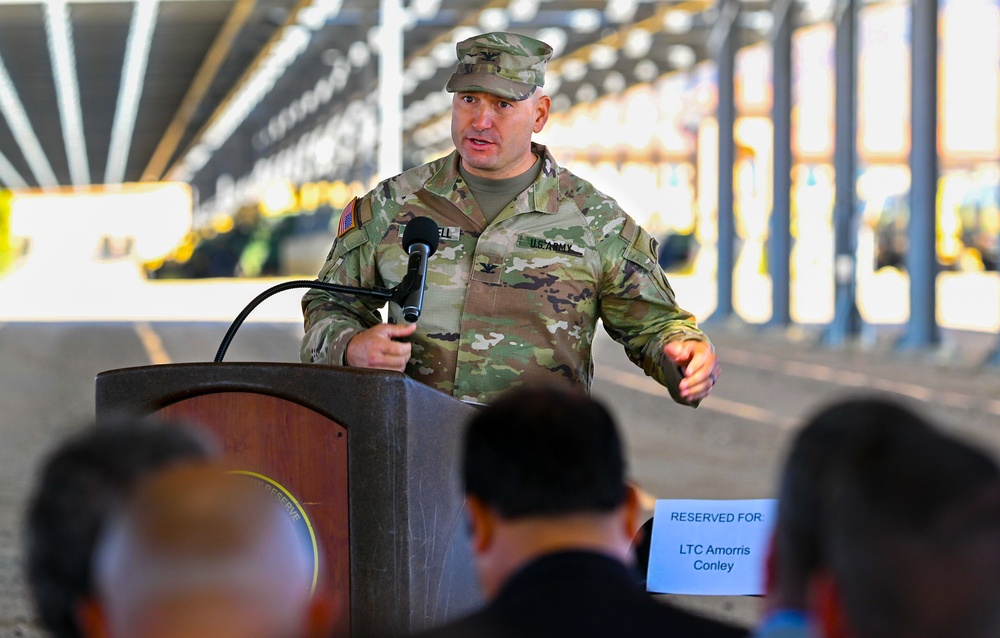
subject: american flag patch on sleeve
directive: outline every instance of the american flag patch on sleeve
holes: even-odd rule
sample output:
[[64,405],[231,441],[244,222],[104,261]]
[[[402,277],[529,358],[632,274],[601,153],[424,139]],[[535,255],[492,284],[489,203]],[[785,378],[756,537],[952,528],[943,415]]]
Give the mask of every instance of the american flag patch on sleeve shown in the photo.
[[354,197],[344,208],[338,225],[337,238],[341,237],[351,230],[355,228],[359,227],[356,211],[357,197]]

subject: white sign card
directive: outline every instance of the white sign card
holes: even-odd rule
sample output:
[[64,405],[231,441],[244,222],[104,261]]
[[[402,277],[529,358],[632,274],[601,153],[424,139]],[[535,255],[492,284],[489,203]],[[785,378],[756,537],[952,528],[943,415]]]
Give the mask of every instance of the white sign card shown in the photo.
[[777,501],[773,499],[739,500],[671,500],[656,500],[654,514],[647,579],[647,591],[659,593],[705,595],[760,595],[765,593],[764,567],[777,510]]

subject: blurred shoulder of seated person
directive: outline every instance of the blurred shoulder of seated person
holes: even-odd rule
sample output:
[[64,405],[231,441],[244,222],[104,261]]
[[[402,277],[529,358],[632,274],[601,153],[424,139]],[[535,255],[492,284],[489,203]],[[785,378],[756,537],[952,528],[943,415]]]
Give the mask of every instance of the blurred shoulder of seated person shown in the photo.
[[513,389],[475,415],[464,437],[463,474],[476,570],[488,604],[476,613],[420,635],[424,638],[468,637],[623,636],[733,637],[746,635],[746,631],[683,611],[653,599],[638,583],[631,567],[630,547],[639,510],[636,493],[626,482],[622,443],[612,417],[602,405],[577,389],[547,386]]
[[842,454],[838,454],[827,478],[831,486],[824,506],[822,551],[829,569],[815,581],[813,595],[816,620],[824,638],[995,638],[1000,635],[1000,470],[992,459],[979,450],[935,428],[878,430],[853,442]]
[[90,559],[100,531],[113,510],[125,501],[139,480],[155,471],[174,464],[208,459],[217,455],[218,445],[208,433],[190,426],[147,418],[121,418],[88,426],[59,442],[43,461],[27,506],[24,529],[26,581],[40,624],[56,638],[77,638],[81,636],[76,617],[78,604],[94,594]]
[[814,636],[814,623],[809,599],[813,580],[828,569],[822,549],[823,506],[830,498],[829,491],[832,487],[828,478],[839,454],[846,453],[854,441],[896,428],[906,432],[928,429],[930,425],[902,406],[879,398],[857,398],[838,401],[815,412],[793,439],[782,468],[777,489],[779,504],[767,566],[767,592],[763,619],[753,638],[793,638]]
[[811,418],[793,442],[780,479],[778,516],[768,568],[768,610],[755,638],[925,638],[952,636],[970,638],[1000,635],[1000,474],[994,462],[980,452],[944,434],[904,406],[878,397],[838,401]]
[[81,618],[86,638],[316,638],[329,636],[333,626],[333,604],[322,586],[314,593],[314,558],[279,502],[253,481],[205,463],[166,469],[139,486],[130,502],[108,525],[95,550],[94,570],[98,596],[83,607]]

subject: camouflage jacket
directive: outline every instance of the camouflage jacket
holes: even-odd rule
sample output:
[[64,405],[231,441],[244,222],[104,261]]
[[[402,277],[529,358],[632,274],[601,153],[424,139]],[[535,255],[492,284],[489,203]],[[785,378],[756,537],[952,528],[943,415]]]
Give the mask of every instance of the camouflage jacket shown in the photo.
[[[485,402],[513,386],[538,380],[568,380],[589,391],[593,375],[592,344],[598,320],[615,340],[623,345],[629,358],[667,388],[678,402],[679,371],[663,354],[664,343],[675,338],[708,341],[690,314],[675,305],[674,294],[656,260],[655,241],[608,197],[557,164],[544,146],[532,145],[544,164],[538,179],[488,224],[460,175],[456,153],[389,178],[359,200],[353,210],[360,224],[337,239],[318,278],[343,285],[392,288],[403,278],[408,260],[400,242],[406,222],[417,216],[429,216],[440,226],[440,245],[428,263],[427,288],[406,374],[459,399]],[[306,330],[301,349],[302,361],[343,365],[348,342],[356,334],[379,323],[381,300],[311,290],[302,300]],[[401,309],[390,303],[389,317],[402,324]]]

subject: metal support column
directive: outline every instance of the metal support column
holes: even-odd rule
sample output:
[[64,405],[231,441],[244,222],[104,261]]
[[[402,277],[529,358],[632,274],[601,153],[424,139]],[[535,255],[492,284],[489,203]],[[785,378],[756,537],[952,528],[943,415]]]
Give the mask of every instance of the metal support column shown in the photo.
[[834,266],[835,288],[835,316],[823,335],[823,343],[838,347],[861,333],[862,321],[857,306],[857,197],[856,193],[857,165],[856,141],[857,137],[857,11],[856,0],[841,0],[834,18],[836,30],[835,51],[835,204],[833,216],[835,259]]
[[378,92],[380,115],[378,163],[378,180],[394,176],[402,171],[402,123],[403,95],[401,90],[403,73],[403,36],[405,17],[401,0],[380,0],[379,45],[379,65]]
[[941,341],[936,319],[936,198],[938,177],[937,122],[938,90],[938,0],[913,0],[911,7],[911,58],[912,62],[910,215],[908,227],[909,244],[906,257],[906,265],[910,280],[910,316],[903,335],[897,344],[899,349],[918,349],[936,345]]
[[792,77],[792,37],[795,19],[795,0],[773,0],[771,4],[774,21],[772,36],[772,76],[773,96],[772,111],[773,133],[773,171],[772,208],[769,220],[768,253],[768,267],[772,283],[772,315],[769,325],[775,327],[786,327],[791,323],[790,308],[791,190],[792,154],[791,141]]
[[[1000,342],[998,342],[987,355],[983,361],[983,365],[996,368],[996,367],[1000,367]],[[999,200],[1000,198],[1000,184],[994,187],[998,190],[997,194]]]
[[734,127],[735,123],[735,57],[738,46],[739,31],[737,23],[740,10],[739,0],[717,0],[716,9],[719,16],[709,38],[709,48],[715,57],[717,65],[718,89],[717,119],[719,132],[718,137],[718,220],[717,253],[718,257],[717,274],[717,306],[710,319],[711,323],[728,321],[734,317],[733,296],[733,275],[735,260],[734,175],[735,153]]

